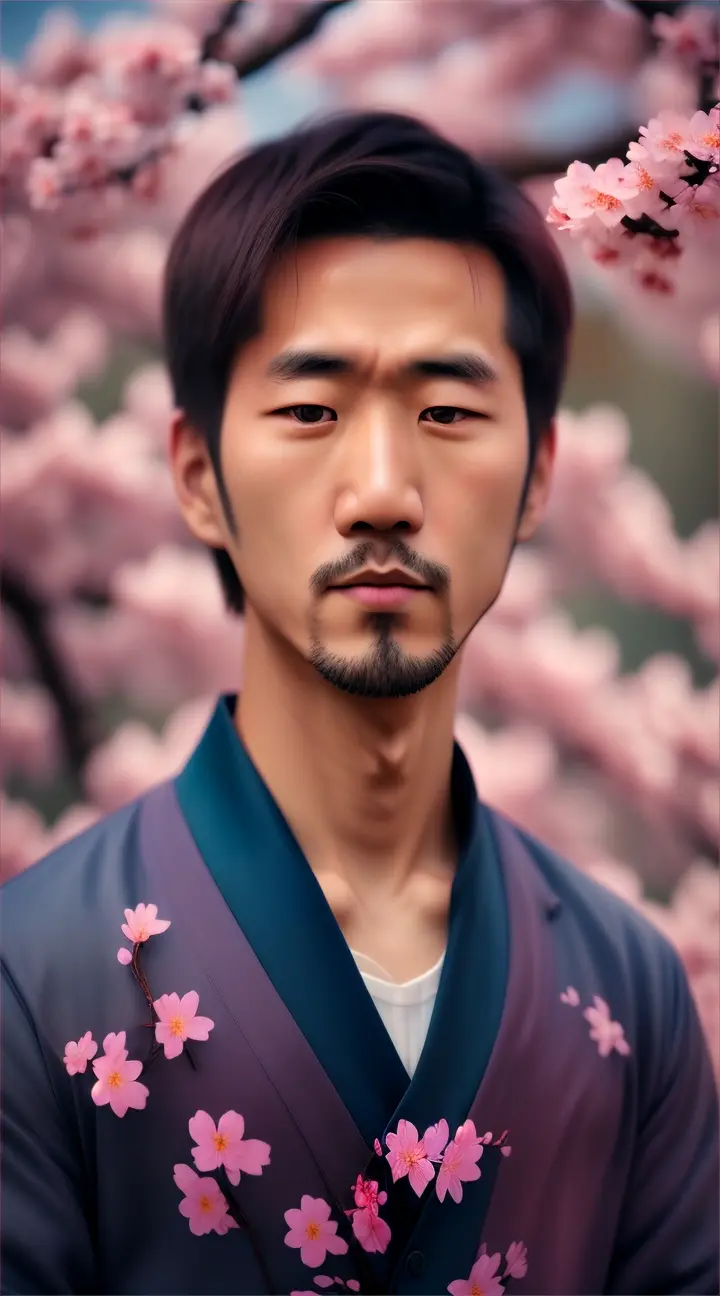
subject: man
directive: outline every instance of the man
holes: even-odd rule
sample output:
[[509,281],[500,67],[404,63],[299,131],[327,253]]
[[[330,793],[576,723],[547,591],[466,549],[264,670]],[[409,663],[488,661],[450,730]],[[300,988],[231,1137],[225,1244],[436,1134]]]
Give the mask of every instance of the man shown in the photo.
[[336,117],[261,147],[233,164],[199,197],[176,236],[166,272],[165,333],[176,407],[169,449],[179,504],[192,535],[214,551],[229,607],[246,615],[243,683],[238,698],[223,698],[180,776],[106,819],[4,888],[4,1292],[245,1293],[315,1290],[421,1293],[717,1293],[717,1102],[708,1056],[683,971],[670,945],[633,910],[482,803],[452,731],[463,643],[499,594],[514,545],[534,534],[548,497],[571,316],[569,286],[539,213],[508,183],[411,118],[373,112]]

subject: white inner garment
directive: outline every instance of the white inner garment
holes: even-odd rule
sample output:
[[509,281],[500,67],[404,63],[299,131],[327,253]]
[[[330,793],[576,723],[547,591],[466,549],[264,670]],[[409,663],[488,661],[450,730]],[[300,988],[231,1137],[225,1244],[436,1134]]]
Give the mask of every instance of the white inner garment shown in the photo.
[[409,1075],[414,1074],[426,1038],[440,980],[445,955],[443,953],[437,963],[426,972],[405,983],[394,982],[379,964],[362,953],[351,950],[366,987]]

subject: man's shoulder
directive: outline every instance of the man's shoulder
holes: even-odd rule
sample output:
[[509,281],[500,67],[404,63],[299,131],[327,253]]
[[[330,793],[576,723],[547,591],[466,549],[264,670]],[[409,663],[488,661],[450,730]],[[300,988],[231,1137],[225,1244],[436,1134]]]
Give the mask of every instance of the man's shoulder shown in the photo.
[[560,913],[564,910],[585,940],[593,945],[600,957],[614,960],[618,967],[624,966],[631,982],[643,982],[657,993],[660,982],[666,987],[669,981],[685,978],[684,968],[677,949],[641,908],[600,882],[535,836],[513,823],[512,828],[518,835],[549,890],[560,902]]
[[[86,942],[93,928],[103,928],[110,919],[118,933],[124,907],[142,884],[142,864],[139,840],[139,823],[142,808],[150,793],[146,793],[101,819],[52,851],[0,887],[0,920],[3,936],[3,960],[10,964],[18,957],[24,964],[29,949],[47,949],[59,942],[69,956],[74,944]],[[149,898],[141,894],[134,903]]]

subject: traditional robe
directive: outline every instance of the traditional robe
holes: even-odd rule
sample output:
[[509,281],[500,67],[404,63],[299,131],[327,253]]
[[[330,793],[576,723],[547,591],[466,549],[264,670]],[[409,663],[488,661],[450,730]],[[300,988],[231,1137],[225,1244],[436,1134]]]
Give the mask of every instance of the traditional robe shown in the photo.
[[[667,941],[636,911],[479,801],[467,761],[455,747],[451,797],[462,848],[452,890],[447,951],[427,1039],[411,1082],[383,1025],[325,897],[281,812],[233,729],[230,699],[221,699],[185,770],[65,845],[2,889],[3,1075],[2,1290],[7,1293],[286,1293],[312,1290],[314,1275],[336,1276],[365,1292],[440,1293],[470,1273],[482,1247],[500,1258],[491,1290],[544,1295],[718,1293],[717,1095],[708,1054],[682,966]],[[200,1013],[215,1022],[208,1039],[189,1043],[172,1061],[161,1053],[140,1077],[150,1090],[146,1106],[120,1117],[91,1098],[94,1073],[69,1075],[62,1061],[67,1041],[125,1031],[129,1059],[147,1060],[153,1039],[149,1009],[132,969],[117,962],[124,910],[151,903],[171,927],[140,945],[141,965],[152,997],[198,991]],[[270,1144],[270,1164],[228,1190],[242,1226],[195,1237],[178,1208],[183,1196],[172,1177],[175,1164],[193,1165],[188,1121],[200,1109],[217,1121],[228,1110],[243,1115],[246,1137]],[[445,1119],[451,1135],[469,1118],[488,1141],[479,1160],[480,1178],[462,1183],[462,1201],[439,1200],[434,1179],[419,1197],[405,1177],[392,1184],[385,1135],[405,1119],[422,1132]],[[327,1201],[343,1232],[358,1173],[390,1193],[381,1213],[393,1231],[386,1252],[369,1254],[355,1246],[310,1268],[287,1242],[286,1212],[308,1198]],[[526,1247],[526,1272],[503,1278],[512,1242]]]

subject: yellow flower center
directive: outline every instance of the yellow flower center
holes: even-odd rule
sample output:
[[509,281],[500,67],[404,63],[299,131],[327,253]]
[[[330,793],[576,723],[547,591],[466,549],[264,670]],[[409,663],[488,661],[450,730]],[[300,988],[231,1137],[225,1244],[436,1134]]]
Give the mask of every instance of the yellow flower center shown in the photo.
[[309,1222],[306,1227],[306,1236],[308,1240],[315,1241],[320,1235],[320,1226],[315,1222]]
[[148,938],[148,930],[146,926],[142,926],[144,927],[140,927],[136,934],[135,938],[136,942],[145,942]]
[[109,1088],[115,1089],[119,1088],[123,1082],[121,1074],[117,1070],[108,1075],[106,1082]]
[[423,1153],[416,1149],[404,1150],[401,1154],[401,1158],[404,1164],[410,1169],[422,1160]]
[[213,1200],[208,1194],[204,1194],[199,1198],[200,1207],[203,1212],[209,1212],[213,1207]]
[[636,168],[636,173],[638,182],[640,189],[645,191],[652,190],[655,186],[655,182],[653,178],[646,168],[639,165]]
[[598,191],[594,195],[593,205],[596,207],[602,208],[608,211],[614,211],[621,207],[621,201],[613,195]]
[[213,1141],[218,1152],[222,1152],[227,1148],[228,1144],[227,1136],[216,1132],[213,1136]]
[[679,152],[682,148],[682,137],[680,133],[675,131],[676,132],[671,132],[663,139],[662,144],[665,150]]
[[471,1289],[471,1296],[485,1296],[481,1288],[475,1283],[474,1283]]
[[172,1018],[169,1023],[170,1033],[174,1036],[182,1036],[184,1028],[184,1019],[179,1015]]

